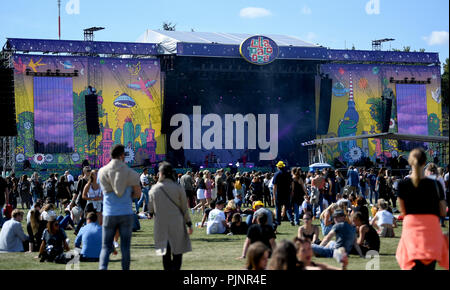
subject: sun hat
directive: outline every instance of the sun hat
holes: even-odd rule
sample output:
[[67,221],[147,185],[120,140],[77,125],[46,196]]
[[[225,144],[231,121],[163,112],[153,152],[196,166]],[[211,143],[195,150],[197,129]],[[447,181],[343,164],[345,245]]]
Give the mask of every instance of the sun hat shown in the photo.
[[264,206],[264,203],[260,201],[256,201],[253,206],[253,209],[257,208],[255,207],[258,206]]
[[279,161],[276,165],[276,167],[281,168],[285,167],[285,165],[283,161]]

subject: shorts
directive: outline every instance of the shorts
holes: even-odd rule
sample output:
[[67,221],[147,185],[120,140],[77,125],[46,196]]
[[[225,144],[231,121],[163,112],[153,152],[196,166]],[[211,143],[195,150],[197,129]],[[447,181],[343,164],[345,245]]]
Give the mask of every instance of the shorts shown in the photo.
[[205,189],[197,189],[197,199],[202,200],[200,199],[205,199]]
[[394,229],[390,226],[381,225],[380,228],[379,236],[382,237],[395,237]]

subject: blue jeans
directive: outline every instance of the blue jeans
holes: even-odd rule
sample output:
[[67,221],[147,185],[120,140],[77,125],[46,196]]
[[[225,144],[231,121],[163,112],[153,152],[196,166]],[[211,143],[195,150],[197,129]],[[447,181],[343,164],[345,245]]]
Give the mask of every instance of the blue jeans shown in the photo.
[[[292,203],[292,207],[293,207],[294,214],[293,218],[295,218],[295,223],[298,224],[300,223],[300,212],[299,207],[302,206],[296,203]],[[292,209],[290,209],[289,217],[292,217]]]
[[143,188],[142,191],[142,193],[137,205],[136,211],[138,212],[140,207],[143,205],[143,204],[145,200],[145,204],[148,204],[149,196],[149,189],[147,188]]
[[370,187],[369,188],[369,199],[371,204],[374,204],[372,201],[372,197],[376,198],[375,199],[375,205],[376,204],[378,200],[378,192],[376,192],[374,188]]
[[311,244],[312,249],[315,255],[318,257],[332,258],[334,253],[334,247],[326,247],[314,244]]
[[318,204],[314,204],[313,207],[313,217],[316,217],[317,211],[317,206],[319,209],[319,216],[323,211],[323,194],[320,194],[319,196],[319,200]]
[[288,216],[289,221],[292,221],[292,211],[290,205],[290,201],[288,200],[279,200],[277,197],[275,201],[276,213],[276,223],[279,225],[281,225],[281,209],[283,205],[287,208],[286,213]]
[[37,193],[33,193],[32,198],[33,204],[37,203],[36,202],[40,197],[41,196]]
[[65,231],[69,223],[74,229],[75,227],[74,223],[73,221],[70,216],[71,215],[67,215],[65,216],[58,216],[57,219],[58,222],[61,229],[62,227]]
[[109,261],[110,254],[112,253],[114,248],[113,243],[115,235],[117,230],[119,230],[120,236],[120,243],[122,258],[122,270],[130,270],[130,250],[132,233],[132,229],[134,221],[134,215],[122,215],[120,216],[103,216],[102,233],[102,247],[100,255],[99,270],[107,270]]

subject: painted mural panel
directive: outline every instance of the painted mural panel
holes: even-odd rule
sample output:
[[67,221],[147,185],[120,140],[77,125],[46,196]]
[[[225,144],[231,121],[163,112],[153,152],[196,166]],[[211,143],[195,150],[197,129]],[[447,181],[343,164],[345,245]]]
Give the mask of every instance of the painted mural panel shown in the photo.
[[[161,135],[162,98],[161,92],[160,64],[158,59],[95,58],[87,57],[14,55],[15,75],[15,90],[18,133],[16,148],[16,160],[29,160],[35,169],[51,168],[56,169],[63,169],[69,167],[80,167],[81,162],[86,159],[93,165],[100,167],[109,162],[109,150],[114,144],[121,143],[125,145],[128,152],[126,162],[131,165],[140,165],[146,161],[155,162],[165,159],[165,136]],[[42,116],[38,116],[39,108],[36,108],[34,82],[40,76],[33,76],[25,74],[27,69],[32,72],[41,72],[45,74],[49,69],[52,73],[58,70],[62,73],[73,73],[76,69],[79,75],[71,79],[73,90],[72,94],[73,108],[73,151],[65,153],[49,153],[36,151],[34,147],[34,141],[39,132],[39,126],[34,126]],[[89,85],[96,89],[98,96],[99,119],[101,132],[99,136],[89,136],[86,129],[85,100]],[[54,131],[49,125],[46,130]],[[58,99],[58,94],[54,94],[53,98]]]
[[[430,84],[425,85],[426,95],[420,104],[427,117],[427,135],[440,135],[443,127],[440,123],[442,112],[440,101],[440,67],[434,67],[406,65],[359,64],[330,64],[321,66],[321,72],[329,75],[333,80],[331,113],[328,133],[325,137],[338,137],[380,133],[382,129],[382,97],[393,96],[392,110],[389,129],[390,132],[398,132],[397,107],[397,93],[395,84],[390,82],[390,78],[397,80],[409,79],[424,80],[430,79]],[[393,140],[365,139],[367,140],[349,141],[325,146],[324,151],[329,162],[333,163],[335,158],[349,164],[354,164],[368,157],[374,163],[376,159],[385,160],[391,157],[395,157],[402,153],[398,146],[398,142]],[[431,155],[435,149],[431,146],[429,151]]]

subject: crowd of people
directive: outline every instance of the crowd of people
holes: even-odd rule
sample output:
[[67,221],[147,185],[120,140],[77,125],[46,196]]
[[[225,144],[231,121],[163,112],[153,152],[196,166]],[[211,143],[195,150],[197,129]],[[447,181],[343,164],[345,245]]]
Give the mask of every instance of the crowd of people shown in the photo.
[[[111,163],[96,171],[85,165],[77,179],[67,171],[61,176],[53,173],[43,182],[36,171],[29,179],[27,175],[16,178],[14,172],[5,178],[0,177],[0,251],[12,252],[29,251],[38,253],[39,260],[66,264],[73,257],[66,231],[71,229],[76,236],[74,243],[83,262],[99,262],[99,269],[107,269],[110,255],[115,255],[120,248],[122,256],[122,269],[130,269],[130,247],[133,230],[139,229],[139,219],[154,219],[154,241],[157,254],[161,256],[164,270],[181,270],[183,254],[192,251],[190,237],[195,226],[209,235],[246,235],[239,259],[246,260],[246,268],[255,270],[270,269],[346,269],[349,255],[364,257],[370,252],[380,252],[381,238],[393,238],[398,222],[403,221],[403,228],[396,257],[402,269],[434,269],[436,262],[448,270],[448,237],[442,234],[447,212],[449,169],[438,168],[434,163],[427,163],[425,152],[419,148],[411,152],[408,160],[411,170],[407,176],[396,175],[385,168],[356,168],[352,166],[345,170],[327,168],[308,172],[298,168],[288,169],[283,161],[276,163],[277,171],[273,173],[256,172],[232,173],[223,169],[212,172],[205,170],[197,172],[188,171],[177,175],[169,162],[160,163],[157,174],[151,175],[146,167],[140,175],[126,165],[124,147],[116,144],[111,150]],[[277,241],[278,230],[283,222],[298,227],[297,235],[290,240]],[[312,261],[313,256],[337,259],[340,268]],[[419,239],[423,252],[411,248],[410,239]],[[28,210],[25,235],[21,225],[24,210]],[[202,221],[193,226],[190,215],[200,215]],[[312,224],[316,219],[319,225]]]

